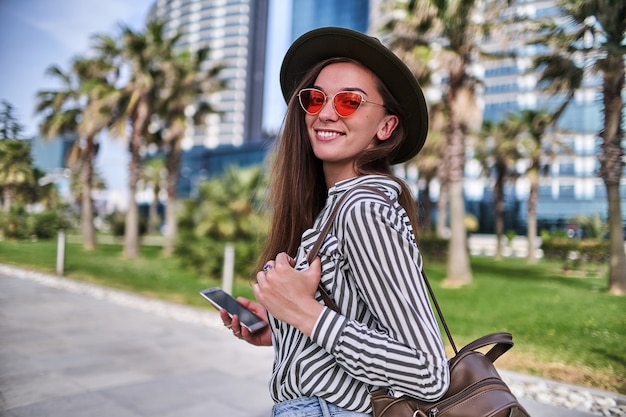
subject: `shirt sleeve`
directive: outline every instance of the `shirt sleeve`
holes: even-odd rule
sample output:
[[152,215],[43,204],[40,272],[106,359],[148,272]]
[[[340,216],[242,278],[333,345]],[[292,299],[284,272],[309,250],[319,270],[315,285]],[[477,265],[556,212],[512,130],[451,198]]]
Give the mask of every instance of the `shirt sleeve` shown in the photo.
[[349,279],[353,280],[362,300],[377,319],[377,325],[371,328],[355,320],[351,320],[326,307],[314,327],[311,338],[334,357],[339,365],[356,378],[373,386],[386,387],[425,400],[436,400],[444,394],[449,384],[449,370],[441,336],[425,289],[419,264],[420,256],[413,237],[397,207],[370,200],[361,200],[347,208],[341,222],[343,228],[342,245],[348,268]]

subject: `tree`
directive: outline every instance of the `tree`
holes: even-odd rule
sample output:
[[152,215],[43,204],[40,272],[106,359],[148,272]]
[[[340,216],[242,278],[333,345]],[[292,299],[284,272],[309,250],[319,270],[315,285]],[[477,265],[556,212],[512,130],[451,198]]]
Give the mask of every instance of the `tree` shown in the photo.
[[66,73],[56,66],[48,68],[47,73],[60,81],[61,87],[56,90],[43,90],[38,92],[37,112],[44,114],[44,119],[40,126],[40,131],[48,139],[67,133],[79,135],[79,139],[75,140],[67,161],[72,170],[80,173],[81,193],[81,233],[83,237],[83,245],[86,250],[93,250],[96,245],[95,227],[93,222],[94,214],[92,195],[92,188],[94,180],[94,165],[98,150],[97,135],[108,126],[112,117],[113,106],[116,99],[116,91],[108,79],[109,75],[114,69],[105,56],[91,59],[77,58],[72,61],[70,70]]
[[167,178],[168,174],[163,158],[159,157],[149,159],[142,168],[140,181],[144,183],[146,189],[151,189],[152,193],[152,201],[150,202],[147,226],[147,234],[155,234],[158,230],[158,207],[163,181]]
[[626,69],[624,62],[626,51],[624,40],[626,36],[626,3],[620,0],[561,0],[560,6],[568,24],[556,25],[552,22],[542,22],[540,35],[535,42],[549,46],[552,52],[537,63],[543,65],[543,75],[557,90],[571,92],[581,86],[576,77],[585,71],[602,75],[603,128],[599,133],[602,151],[598,158],[600,163],[600,175],[607,190],[608,214],[608,223],[610,236],[610,249],[609,292],[616,294],[626,294],[626,255],[624,251],[624,235],[620,191],[620,186],[624,163],[624,150],[622,146],[624,135],[622,124],[623,120],[623,94]]
[[[440,133],[443,129],[445,117],[441,102],[430,104],[429,119],[430,130],[428,139],[418,155],[405,164],[417,168],[419,176],[418,180],[421,226],[420,230],[428,234],[432,233],[432,213],[431,184],[435,178],[439,178],[440,188],[439,201],[440,213],[444,213],[447,205],[446,190],[447,183],[444,178],[445,170],[440,170],[441,162],[445,155],[442,136]],[[432,69],[428,64],[431,60],[433,50],[427,45],[422,45],[415,35],[418,23],[411,20],[409,15],[406,19],[392,20],[388,22],[383,29],[390,31],[389,46],[395,54],[399,56],[410,69],[420,84],[427,89],[430,84],[433,73]],[[437,232],[442,236],[442,227],[437,227]],[[443,214],[439,219],[447,217]]]
[[32,166],[31,147],[29,142],[25,140],[15,139],[2,139],[0,142],[0,188],[2,189],[3,209],[5,213],[10,213],[12,202],[17,190],[21,187],[26,186],[33,187],[35,183],[34,171]]
[[530,162],[525,174],[530,184],[529,195],[527,205],[527,233],[528,247],[527,260],[532,263],[536,261],[537,239],[538,235],[537,228],[537,207],[539,195],[539,180],[545,168],[550,165],[545,161],[554,158],[556,149],[563,147],[556,136],[555,126],[566,105],[564,102],[554,114],[546,109],[538,110],[524,109],[518,114],[510,113],[506,122],[509,130],[518,132],[518,138],[522,151],[522,157]]
[[130,154],[128,183],[129,187],[129,201],[125,224],[124,241],[124,256],[131,258],[139,256],[139,214],[136,200],[137,186],[140,177],[141,163],[141,152],[144,145],[150,121],[160,100],[161,86],[167,82],[165,75],[170,67],[175,45],[180,35],[166,38],[164,34],[164,23],[152,20],[143,32],[136,32],[128,27],[122,27],[120,45],[115,45],[111,39],[101,38],[106,43],[111,54],[121,58],[128,72],[128,79],[121,88],[122,94],[118,102],[117,113],[112,130],[119,136],[126,137],[126,125],[130,124],[129,150]]
[[[447,122],[444,131],[446,155],[440,161],[442,183],[447,186],[450,210],[450,230],[449,251],[446,283],[455,286],[467,284],[472,280],[464,221],[465,215],[463,188],[463,182],[465,159],[465,137],[467,132],[480,126],[481,115],[476,102],[475,92],[476,80],[471,71],[472,60],[480,53],[478,41],[487,28],[482,22],[476,19],[475,13],[480,4],[475,0],[410,0],[393,3],[395,15],[401,14],[401,17],[392,19],[391,26],[400,25],[406,29],[401,30],[414,45],[429,45],[431,49],[438,51],[430,62],[447,80],[442,99]],[[497,13],[499,2],[493,1],[481,11],[485,14]],[[496,21],[488,16],[482,21],[487,22]]]
[[184,201],[183,213],[180,218],[180,232],[182,238],[177,241],[175,253],[180,257],[183,263],[192,267],[202,274],[214,276],[220,273],[223,259],[222,253],[227,242],[235,244],[236,250],[236,273],[244,276],[249,274],[249,265],[257,259],[259,248],[258,241],[262,241],[268,229],[268,216],[263,210],[263,204],[267,190],[267,180],[261,167],[253,167],[242,169],[230,166],[223,175],[200,183],[198,187],[198,197]]
[[[440,168],[442,158],[445,153],[444,148],[445,142],[442,136],[441,131],[444,121],[444,116],[441,110],[441,105],[437,104],[430,107],[429,116],[430,131],[429,136],[418,156],[407,163],[409,165],[413,165],[417,168],[419,175],[418,183],[420,191],[419,198],[423,212],[422,215],[422,224],[427,234],[433,234],[431,184],[435,179],[439,179],[440,186],[438,202],[447,202],[446,193],[446,187],[440,175],[442,174]],[[446,219],[446,204],[442,204],[438,206],[438,221],[435,230],[438,236],[443,237],[443,227],[439,220]]]
[[210,93],[222,88],[225,84],[217,78],[224,66],[218,63],[207,69],[202,68],[208,55],[209,49],[200,49],[194,53],[183,51],[174,55],[171,60],[164,75],[165,83],[163,90],[160,95],[161,99],[156,109],[157,114],[161,120],[162,128],[159,132],[166,154],[167,183],[166,228],[166,236],[164,248],[164,252],[167,256],[172,253],[177,234],[177,200],[176,193],[179,177],[181,161],[182,143],[185,136],[193,136],[193,126],[204,125],[205,115],[217,112],[205,99]]
[[6,100],[2,100],[1,104],[0,115],[0,139],[16,139],[20,138],[20,135],[23,130],[23,127],[18,121],[14,114],[14,107]]
[[[494,188],[496,250],[495,259],[502,259],[502,244],[504,233],[505,194],[504,190],[506,182],[516,178],[515,164],[521,157],[519,150],[519,143],[517,139],[521,132],[521,126],[506,120],[497,123],[485,121],[482,128],[480,138],[475,149],[475,159],[480,162],[485,172],[489,173],[493,172],[495,179]],[[512,114],[508,118],[513,119]]]
[[[84,178],[83,171],[80,166],[80,161],[70,164],[74,168],[69,170],[69,187],[71,196],[73,196],[75,204],[80,208],[79,213],[82,213],[82,206],[84,188],[83,183]],[[96,169],[93,169],[90,191],[102,190],[106,190],[106,184],[104,179]],[[94,217],[95,215],[95,209],[94,211]]]
[[602,99],[604,119],[603,129],[599,134],[602,141],[601,146],[602,152],[599,156],[600,166],[600,174],[607,189],[608,215],[611,254],[609,276],[609,292],[619,295],[626,294],[626,255],[624,249],[624,234],[621,205],[620,186],[624,163],[624,151],[622,144],[624,133],[622,125],[624,105],[622,95],[624,89],[626,70],[624,59],[626,55],[626,3],[621,0],[563,0],[563,9],[576,25],[579,30],[575,33],[573,45],[585,47],[580,43],[586,35],[591,35],[594,40],[592,47],[597,57],[594,61],[593,69],[602,74]]

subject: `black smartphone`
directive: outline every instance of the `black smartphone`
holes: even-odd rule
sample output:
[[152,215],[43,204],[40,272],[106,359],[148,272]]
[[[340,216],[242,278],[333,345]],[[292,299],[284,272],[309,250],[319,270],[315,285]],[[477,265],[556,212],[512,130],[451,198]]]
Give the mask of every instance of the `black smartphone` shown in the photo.
[[231,317],[235,315],[239,316],[240,323],[252,332],[259,330],[265,327],[268,324],[258,316],[243,306],[230,295],[217,286],[200,291],[200,295],[206,299],[217,308],[226,310]]

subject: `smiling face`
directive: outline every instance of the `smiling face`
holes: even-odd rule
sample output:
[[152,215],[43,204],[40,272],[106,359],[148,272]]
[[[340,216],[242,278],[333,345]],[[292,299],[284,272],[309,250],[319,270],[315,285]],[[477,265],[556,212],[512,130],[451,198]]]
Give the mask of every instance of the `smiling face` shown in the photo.
[[328,99],[321,111],[315,115],[305,114],[305,123],[314,154],[322,162],[327,185],[332,185],[339,181],[354,177],[356,173],[354,165],[355,158],[364,150],[375,146],[376,142],[387,140],[398,124],[398,117],[388,114],[383,106],[365,102],[349,117],[340,117],[333,108],[332,98],[338,91],[357,91],[364,95],[365,100],[375,103],[383,103],[383,99],[377,89],[377,80],[374,74],[362,66],[349,62],[331,63],[321,71],[312,86],[322,91],[327,95]]

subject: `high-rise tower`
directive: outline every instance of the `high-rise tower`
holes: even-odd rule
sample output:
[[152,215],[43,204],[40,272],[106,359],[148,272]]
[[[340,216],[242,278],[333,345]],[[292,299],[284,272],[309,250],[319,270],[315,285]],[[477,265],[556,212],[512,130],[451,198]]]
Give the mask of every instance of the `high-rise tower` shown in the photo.
[[208,99],[221,114],[209,115],[207,126],[194,128],[194,145],[203,145],[207,148],[215,148],[221,145],[231,145],[238,146],[261,137],[261,124],[268,4],[268,0],[156,0],[149,17],[165,22],[166,32],[172,34],[178,31],[181,35],[180,47],[194,49],[209,47],[208,64],[224,63],[225,67],[220,76],[227,84],[226,88],[211,95]]

